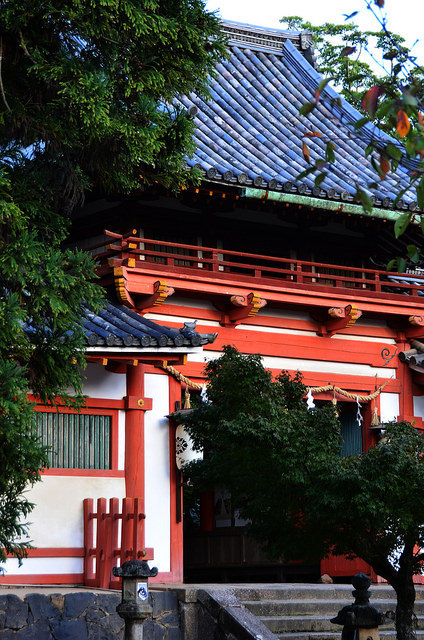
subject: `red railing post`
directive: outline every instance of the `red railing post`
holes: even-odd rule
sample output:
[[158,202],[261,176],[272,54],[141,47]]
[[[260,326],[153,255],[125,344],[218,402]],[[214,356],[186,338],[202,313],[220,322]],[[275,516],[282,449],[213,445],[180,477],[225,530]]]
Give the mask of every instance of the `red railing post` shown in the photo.
[[121,545],[121,566],[125,561],[136,558],[132,555],[134,514],[134,498],[125,497],[122,502],[122,522]]
[[95,555],[96,559],[96,578],[97,586],[101,587],[102,575],[102,566],[104,562],[104,553],[106,541],[105,536],[105,526],[103,516],[106,512],[106,498],[97,498],[97,526],[96,547],[96,551]]
[[87,586],[94,586],[96,576],[95,572],[93,552],[94,548],[94,500],[88,498],[83,500],[83,510],[84,532],[84,584]]

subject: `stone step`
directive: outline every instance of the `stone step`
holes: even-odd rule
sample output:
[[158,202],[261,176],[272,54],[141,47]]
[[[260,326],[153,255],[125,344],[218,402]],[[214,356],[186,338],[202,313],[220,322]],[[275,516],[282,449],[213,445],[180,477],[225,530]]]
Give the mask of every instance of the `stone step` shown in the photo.
[[[286,616],[290,615],[309,616],[320,614],[330,617],[336,616],[343,603],[338,600],[328,599],[317,599],[313,600],[256,600],[250,601],[242,600],[243,604],[254,614],[258,616]],[[390,599],[375,600],[375,606],[378,606],[384,613],[389,610],[395,611],[397,601]],[[416,602],[415,611],[424,615],[424,600]]]
[[[319,615],[309,617],[293,616],[259,616],[260,620],[264,623],[269,630],[274,633],[299,632],[307,633],[312,632],[326,632],[328,631],[340,634],[342,627],[338,625],[333,625],[328,617]],[[424,617],[418,617],[418,628],[424,629]],[[380,629],[394,629],[393,621],[389,624],[381,626]]]
[[[299,600],[303,599],[310,600],[319,600],[328,599],[342,601],[347,604],[353,602],[352,589],[352,585],[339,585],[337,584],[325,585],[276,584],[263,586],[253,585],[233,586],[232,590],[238,598],[243,601],[266,600]],[[381,600],[395,600],[395,592],[389,585],[372,585],[370,589],[371,595],[370,602]],[[416,585],[416,601],[424,600],[424,585]]]

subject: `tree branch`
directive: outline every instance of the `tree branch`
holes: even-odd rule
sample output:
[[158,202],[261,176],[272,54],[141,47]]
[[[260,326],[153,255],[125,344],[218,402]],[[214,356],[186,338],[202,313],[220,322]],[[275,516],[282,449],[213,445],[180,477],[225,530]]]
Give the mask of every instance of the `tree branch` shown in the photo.
[[0,35],[0,90],[3,101],[8,111],[11,112],[11,109],[7,101],[5,93],[4,88],[2,77],[2,53],[3,51],[2,38]]

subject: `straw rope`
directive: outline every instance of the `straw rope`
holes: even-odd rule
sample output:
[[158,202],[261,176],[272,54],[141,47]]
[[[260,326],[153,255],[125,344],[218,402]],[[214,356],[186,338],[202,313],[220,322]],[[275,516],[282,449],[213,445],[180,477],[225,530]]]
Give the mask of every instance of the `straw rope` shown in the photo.
[[311,387],[312,394],[316,394],[328,391],[332,391],[338,394],[353,400],[357,400],[360,402],[367,402],[371,401],[376,398],[390,381],[390,379],[385,381],[381,386],[372,393],[365,395],[360,395],[346,391],[334,385],[330,384],[325,386],[319,387]]
[[[372,393],[365,395],[360,395],[346,391],[337,386],[331,384],[320,387],[311,387],[312,394],[318,394],[323,392],[332,391],[347,398],[361,402],[369,402],[376,398],[390,381],[390,379],[386,381]],[[203,388],[204,384],[194,382],[185,376],[171,365],[161,365],[161,368],[169,373],[179,381],[183,383],[188,387],[193,389],[200,390]]]
[[200,390],[203,388],[204,384],[194,382],[185,376],[171,365],[161,365],[162,369],[168,372],[173,376],[180,382],[184,383],[187,386],[193,389]]

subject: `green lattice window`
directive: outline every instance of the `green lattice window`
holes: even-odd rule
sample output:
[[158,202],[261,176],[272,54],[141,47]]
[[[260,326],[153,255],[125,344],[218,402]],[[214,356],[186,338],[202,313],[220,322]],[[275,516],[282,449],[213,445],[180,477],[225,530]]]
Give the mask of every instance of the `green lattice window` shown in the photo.
[[38,412],[38,431],[42,444],[50,448],[49,455],[50,466],[54,468],[85,469],[111,469],[111,452],[112,419],[110,415],[97,415],[51,412]]

